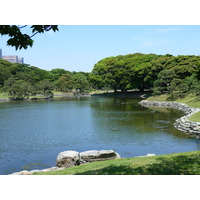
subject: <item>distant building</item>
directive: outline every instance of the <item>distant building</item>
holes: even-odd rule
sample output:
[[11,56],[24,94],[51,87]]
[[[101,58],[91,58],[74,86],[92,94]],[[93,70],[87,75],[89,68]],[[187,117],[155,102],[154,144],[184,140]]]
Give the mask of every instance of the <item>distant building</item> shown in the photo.
[[5,55],[7,56],[2,56],[3,59],[8,61],[12,63],[19,63],[23,64],[24,63],[24,59],[21,57],[19,57],[15,55]]
[[12,63],[18,63],[18,56],[14,55],[5,55],[7,56],[3,56],[3,59],[8,61]]
[[2,55],[2,49],[0,49],[0,60],[1,58],[8,61],[12,63],[17,63],[24,64],[24,58],[23,57],[19,57],[16,55],[4,55],[6,56]]
[[24,64],[24,58],[22,57],[18,57],[18,63]]

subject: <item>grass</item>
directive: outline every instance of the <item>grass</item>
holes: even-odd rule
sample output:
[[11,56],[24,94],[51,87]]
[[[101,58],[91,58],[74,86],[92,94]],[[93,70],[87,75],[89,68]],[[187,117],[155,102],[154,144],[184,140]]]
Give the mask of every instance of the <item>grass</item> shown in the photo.
[[146,99],[148,101],[167,101],[167,98],[170,96],[168,95],[160,95],[156,96],[151,96]]
[[[173,101],[169,101],[170,102],[175,102],[184,103],[188,105],[189,106],[193,107],[200,108],[200,100],[195,96],[191,94],[189,94],[183,98],[179,98]],[[148,101],[168,101],[167,99],[169,98],[169,95],[165,94],[164,95],[154,96],[152,96],[146,99]]]
[[35,175],[200,175],[200,151],[192,151],[194,152],[177,153],[162,155],[151,157],[139,157],[127,158],[112,160],[94,162],[87,164],[69,168],[62,170],[58,171],[35,173]]
[[194,114],[188,119],[191,121],[196,122],[200,122],[200,112],[198,112]]
[[[58,99],[62,97],[62,95],[63,95],[67,94],[62,92],[57,91],[53,91],[53,94],[57,95],[53,97],[55,98],[53,99]],[[0,99],[10,99],[10,97],[6,92],[2,92],[1,94],[0,92]],[[29,99],[34,98],[43,98],[46,96],[42,95],[31,95],[30,94]]]
[[8,94],[3,92],[4,93],[0,93],[0,98],[5,99],[9,99],[9,98]]

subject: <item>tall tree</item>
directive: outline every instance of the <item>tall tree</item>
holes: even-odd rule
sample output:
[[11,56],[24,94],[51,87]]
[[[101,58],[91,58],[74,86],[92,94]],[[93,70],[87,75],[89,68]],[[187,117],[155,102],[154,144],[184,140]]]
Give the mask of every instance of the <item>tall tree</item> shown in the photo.
[[57,85],[59,89],[63,92],[66,92],[71,90],[72,88],[73,90],[73,79],[72,75],[68,74],[63,74],[59,79]]
[[80,90],[80,92],[84,92],[84,90],[89,89],[89,83],[86,77],[81,73],[78,73],[74,75],[73,78],[73,86],[76,90]]

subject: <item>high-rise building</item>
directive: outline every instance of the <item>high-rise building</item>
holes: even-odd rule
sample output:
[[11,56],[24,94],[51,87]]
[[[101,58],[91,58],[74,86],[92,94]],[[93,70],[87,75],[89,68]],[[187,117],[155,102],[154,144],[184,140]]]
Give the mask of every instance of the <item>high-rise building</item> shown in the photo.
[[1,58],[8,61],[12,63],[19,63],[24,64],[24,58],[23,57],[19,57],[16,55],[4,55],[6,56],[2,55],[2,49],[0,49],[0,58]]
[[3,59],[8,61],[12,63],[18,63],[18,56],[14,55],[5,55],[7,56],[3,56]]
[[22,57],[18,57],[18,63],[24,64],[24,58]]
[[19,63],[23,64],[24,62],[24,61],[23,57],[19,57],[15,55],[5,55],[7,56],[2,56],[3,59],[8,61],[12,63]]
[[2,59],[2,49],[0,49],[0,59]]

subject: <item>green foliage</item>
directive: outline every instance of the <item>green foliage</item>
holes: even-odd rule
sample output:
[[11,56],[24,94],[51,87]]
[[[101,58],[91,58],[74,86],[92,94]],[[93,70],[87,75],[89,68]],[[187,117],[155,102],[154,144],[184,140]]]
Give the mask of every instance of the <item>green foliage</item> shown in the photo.
[[32,33],[29,35],[21,32],[28,25],[23,26],[11,25],[0,25],[0,33],[3,37],[3,35],[7,35],[10,39],[8,39],[7,44],[7,45],[12,46],[16,48],[16,50],[21,49],[26,49],[30,46],[31,48],[34,42],[32,39],[32,37],[39,33],[43,33],[51,30],[55,32],[58,31],[58,25],[33,25],[28,29],[30,29]]
[[6,90],[5,81],[10,78],[14,78],[17,80],[23,80],[31,85],[35,94],[42,91],[42,93],[46,95],[43,89],[38,89],[44,87],[45,82],[51,85],[46,91],[51,91],[53,87],[58,91],[67,92],[72,90],[73,88],[82,92],[86,90],[95,89],[101,89],[105,88],[108,90],[113,89],[116,93],[119,89],[123,92],[127,92],[127,90],[137,90],[144,91],[145,89],[153,91],[153,95],[160,95],[166,93],[171,95],[170,99],[175,99],[180,97],[184,97],[186,93],[193,93],[198,96],[200,96],[200,56],[173,56],[169,54],[165,55],[148,54],[134,53],[136,54],[121,55],[114,57],[108,57],[101,60],[95,64],[91,73],[81,72],[70,72],[64,69],[57,68],[50,71],[43,70],[36,67],[17,63],[11,63],[4,60],[0,59],[0,86]]
[[152,54],[146,54],[148,55],[142,54],[137,53],[135,54],[131,54],[123,56],[111,57],[110,57],[103,59],[96,64],[95,65],[93,70],[92,71],[91,76],[91,80],[94,85],[95,86],[99,89],[103,87],[108,87],[115,90],[116,92],[119,88],[122,92],[129,90],[128,89],[138,88],[142,91],[149,82],[150,82],[150,76],[148,76],[149,64],[154,58],[159,56]]
[[26,65],[28,64],[11,63],[0,58],[0,87],[1,91],[8,93],[11,99],[22,99],[27,98],[31,95],[37,95],[35,94],[46,96],[44,97],[52,98],[53,96],[52,90],[55,89],[63,92],[67,92],[72,90],[73,88],[78,89],[82,92],[90,88],[90,73],[80,72],[70,72],[66,70],[58,68],[53,70],[49,71],[44,70],[37,67]]
[[45,79],[40,81],[35,85],[36,94],[37,93],[42,94],[46,96],[47,97],[53,98],[51,97],[53,97],[53,93],[50,91],[54,89],[53,85],[49,80]]
[[0,60],[0,86],[2,87],[4,85],[4,81],[6,81],[12,74],[12,64],[9,62],[5,60],[1,59]]
[[[164,92],[171,92],[172,95],[178,88],[178,84],[182,91],[190,91],[191,88],[181,81],[192,75],[200,79],[200,56],[178,56],[176,57],[169,54],[164,55],[146,54],[135,53],[122,56],[111,57],[105,58],[98,62],[94,67],[91,74],[91,81],[93,85],[96,89],[100,89],[104,87],[114,89],[115,91],[120,90],[123,92],[129,89],[139,89],[141,92],[145,89],[151,90],[153,87],[154,94],[161,94]],[[181,83],[177,84],[178,78]],[[172,79],[173,81],[171,85]]]
[[89,83],[87,79],[84,74],[80,73],[78,73],[74,75],[73,78],[73,86],[75,89],[81,91],[79,92],[84,92],[84,90],[89,89]]
[[32,86],[27,82],[23,80],[19,80],[15,78],[9,78],[9,79],[5,81],[4,91],[8,92],[11,97],[11,99],[15,99],[20,100],[24,99],[26,97],[28,98],[29,95],[32,91]]
[[63,74],[56,83],[56,87],[61,91],[63,92],[67,92],[73,89],[73,79],[72,75],[68,74]]
[[161,93],[172,91],[174,90],[174,88],[175,80],[174,83],[174,84],[171,85],[172,80],[174,80],[175,79],[176,75],[174,71],[172,70],[163,70],[158,74],[157,79],[154,83],[154,89],[153,89],[155,93],[153,94],[159,94],[158,91]]
[[71,74],[71,72],[65,70],[60,68],[55,68],[57,69],[53,69],[50,71],[54,78],[54,80],[58,80],[62,75],[67,74]]

